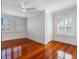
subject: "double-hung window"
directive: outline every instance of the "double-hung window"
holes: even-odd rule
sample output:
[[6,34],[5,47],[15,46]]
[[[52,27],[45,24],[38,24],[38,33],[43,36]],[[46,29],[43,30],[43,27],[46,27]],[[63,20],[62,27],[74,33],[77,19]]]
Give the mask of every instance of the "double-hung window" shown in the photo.
[[2,32],[14,32],[15,27],[14,24],[15,26],[14,20],[9,19],[4,17],[4,19],[2,16],[1,21],[1,28]]
[[71,35],[72,33],[72,26],[71,28],[72,22],[72,17],[70,16],[64,16],[60,18],[60,21],[57,26],[57,34],[67,35]]

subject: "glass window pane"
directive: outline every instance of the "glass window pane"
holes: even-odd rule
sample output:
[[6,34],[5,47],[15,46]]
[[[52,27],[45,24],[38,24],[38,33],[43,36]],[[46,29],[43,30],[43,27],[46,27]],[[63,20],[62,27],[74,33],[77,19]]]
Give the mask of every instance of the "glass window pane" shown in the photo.
[[63,16],[65,17],[61,17],[61,21],[59,22],[57,28],[58,26],[57,30],[58,35],[59,34],[70,35],[71,33],[71,28],[72,18],[69,16]]

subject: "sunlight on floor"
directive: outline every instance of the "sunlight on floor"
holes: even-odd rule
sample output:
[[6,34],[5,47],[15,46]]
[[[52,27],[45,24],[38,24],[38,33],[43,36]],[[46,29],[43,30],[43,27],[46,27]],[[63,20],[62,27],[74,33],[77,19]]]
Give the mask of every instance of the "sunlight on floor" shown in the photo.
[[59,59],[72,59],[72,55],[71,55],[67,53],[62,51],[58,51],[57,54],[58,54],[57,57]]
[[[2,49],[2,59],[6,59],[7,56],[7,59],[11,59],[12,52],[10,51],[13,49],[9,48],[6,50],[7,49]],[[18,46],[13,48],[14,52],[13,51],[14,57],[12,58],[16,58],[21,56],[22,55],[21,46]]]

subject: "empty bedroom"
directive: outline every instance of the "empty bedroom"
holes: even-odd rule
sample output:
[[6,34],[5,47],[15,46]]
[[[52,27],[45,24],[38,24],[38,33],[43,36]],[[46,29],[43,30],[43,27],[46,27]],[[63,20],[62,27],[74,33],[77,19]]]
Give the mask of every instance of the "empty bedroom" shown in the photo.
[[1,59],[77,59],[77,1],[75,0],[2,0],[1,11]]

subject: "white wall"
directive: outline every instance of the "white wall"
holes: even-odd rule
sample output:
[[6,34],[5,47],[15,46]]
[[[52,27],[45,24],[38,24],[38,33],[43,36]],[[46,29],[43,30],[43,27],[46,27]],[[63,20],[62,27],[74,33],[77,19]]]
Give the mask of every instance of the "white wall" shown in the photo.
[[[12,16],[11,15],[6,15],[6,14],[4,14],[2,16],[5,17],[5,18],[14,19],[16,21],[16,28],[14,32],[2,32],[2,41],[5,41],[5,40],[17,39],[17,38],[25,38],[25,37],[33,40],[42,43],[42,44],[45,44],[45,11],[37,11],[35,12],[34,10],[33,14],[32,14],[29,12],[29,14],[28,15],[29,15],[28,18],[26,17],[25,19],[24,17]],[[35,14],[33,15],[33,14]],[[28,16],[26,15],[26,16]],[[31,16],[33,16],[31,17]],[[32,11],[31,11],[32,12]],[[29,14],[30,14],[30,15]]]
[[22,17],[13,16],[11,15],[3,14],[2,16],[6,18],[6,19],[10,19],[13,20],[11,19],[15,20],[16,24],[15,29],[15,31],[6,32],[2,32],[2,41],[7,40],[15,39],[19,38],[23,38],[26,37],[26,27],[25,29],[26,25],[26,19]]
[[[54,39],[53,40],[66,43],[70,44],[77,45],[77,40],[76,35],[77,37],[76,33],[77,35],[77,8],[75,7],[71,8],[65,10],[59,11],[54,13],[53,16],[54,17],[53,20],[54,20],[53,23],[53,33],[54,31],[53,36]],[[56,26],[60,20],[57,18],[61,16],[66,16],[64,15],[71,15],[72,17],[72,27],[73,31],[72,29],[72,35],[70,36],[64,36],[56,34],[57,30],[56,32]]]
[[43,43],[41,44],[45,44],[45,11],[38,11],[36,15],[36,16],[31,17],[27,19],[27,23],[26,26],[27,30],[27,34],[26,37],[38,42]]
[[[44,44],[47,44],[48,42],[53,40],[62,42],[70,44],[76,45],[77,38],[76,37],[76,21],[77,23],[76,14],[76,7],[74,7],[72,8],[60,11],[53,13],[53,16],[51,13],[47,13],[44,11],[39,11],[35,13],[37,14],[33,16],[33,15],[32,13],[32,17],[27,18],[27,19],[20,17],[13,16],[9,15],[3,15],[3,16],[8,18],[9,17],[13,17],[11,18],[16,20],[16,24],[17,30],[16,32],[2,32],[2,41],[12,39],[20,38],[24,38],[25,37],[33,40]],[[73,16],[73,25],[72,23],[73,29],[73,36],[61,36],[56,34],[57,30],[56,32],[56,27],[57,21],[58,21],[60,20],[56,19],[57,16],[66,15],[69,14]]]
[[46,12],[45,15],[45,44],[49,44],[47,43],[50,42],[52,40],[53,36],[52,37],[53,33],[53,22],[52,24],[53,20],[52,17],[52,13],[50,13]]

